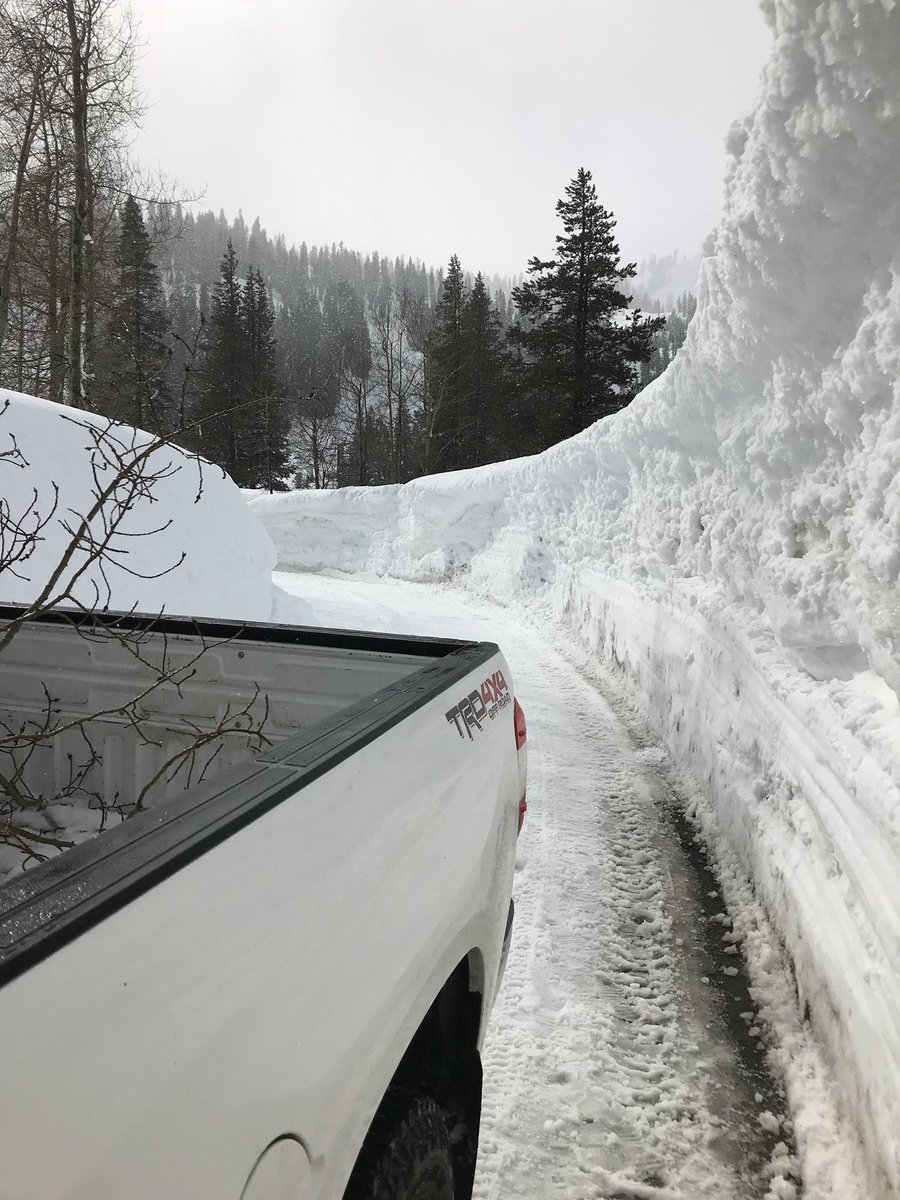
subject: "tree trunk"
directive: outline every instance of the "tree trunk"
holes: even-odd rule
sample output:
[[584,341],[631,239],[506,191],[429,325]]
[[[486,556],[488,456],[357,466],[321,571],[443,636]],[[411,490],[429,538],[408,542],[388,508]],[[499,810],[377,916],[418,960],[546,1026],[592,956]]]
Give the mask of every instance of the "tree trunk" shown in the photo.
[[2,350],[7,331],[12,274],[17,256],[21,203],[26,176],[26,170],[36,129],[37,80],[32,90],[28,113],[23,131],[22,143],[18,157],[7,234],[7,251],[0,275],[0,350]]
[[362,486],[368,485],[368,454],[367,385],[365,379],[360,377],[353,384],[355,394],[356,406],[357,467],[357,485]]
[[[94,185],[89,163],[86,158],[84,234],[83,257],[83,271],[84,285],[83,294],[84,316],[81,359],[82,363],[82,407],[91,408],[91,396],[93,377],[97,296],[95,267],[96,259],[94,237]],[[143,418],[138,426],[144,428]]]
[[319,457],[318,426],[317,415],[314,410],[311,420],[311,444],[314,485],[317,490],[320,486],[319,479]]
[[25,357],[26,347],[25,324],[25,305],[22,290],[21,280],[18,289],[18,342],[17,365],[17,391],[26,392],[25,375]]
[[396,436],[395,440],[393,471],[395,483],[400,483],[401,461],[401,445],[403,433],[403,408],[404,404],[402,375],[403,367],[403,334],[401,330],[399,345],[398,374],[397,405]]
[[86,125],[87,107],[84,82],[83,39],[77,28],[74,0],[65,0],[70,42],[72,94],[72,119],[74,154],[74,199],[71,231],[69,324],[68,403],[74,407],[84,407],[84,357],[83,336],[84,332],[85,238],[88,233],[87,208],[88,175]]
[[60,404],[65,403],[67,290],[64,280],[60,280],[59,239],[59,206],[57,197],[55,212],[50,220],[48,235],[47,318],[47,336],[49,360],[49,400]]

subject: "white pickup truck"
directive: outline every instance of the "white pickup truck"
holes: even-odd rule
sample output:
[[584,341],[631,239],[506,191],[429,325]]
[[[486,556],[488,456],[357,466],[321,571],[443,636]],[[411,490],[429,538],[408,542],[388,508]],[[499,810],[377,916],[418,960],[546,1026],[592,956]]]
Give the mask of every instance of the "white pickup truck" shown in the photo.
[[[88,722],[103,750],[79,784],[119,796],[156,775],[184,725],[201,730],[237,700],[265,710],[268,745],[256,756],[218,756],[214,774],[32,869],[13,876],[0,890],[0,1200],[460,1200],[471,1195],[481,1100],[480,1049],[509,944],[515,843],[525,806],[524,722],[505,661],[496,645],[304,628],[141,618],[52,616],[23,624],[0,660],[2,721],[7,729],[33,722],[50,695],[60,721],[116,708],[115,695],[140,695],[153,653],[194,665],[178,682],[155,689],[142,711],[141,731],[114,713]],[[65,790],[80,737],[73,732],[28,764],[32,794]],[[141,634],[137,655],[109,629]],[[2,609],[0,626],[23,616],[20,610]]]

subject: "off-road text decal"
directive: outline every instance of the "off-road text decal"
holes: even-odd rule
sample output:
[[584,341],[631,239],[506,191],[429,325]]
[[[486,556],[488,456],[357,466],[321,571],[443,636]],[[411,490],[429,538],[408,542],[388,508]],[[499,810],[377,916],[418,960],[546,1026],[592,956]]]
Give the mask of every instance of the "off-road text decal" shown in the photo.
[[479,689],[473,690],[454,707],[445,714],[447,722],[453,722],[460,737],[473,738],[473,729],[481,731],[485,720],[493,720],[495,716],[512,702],[512,696],[501,671],[497,671],[482,683]]

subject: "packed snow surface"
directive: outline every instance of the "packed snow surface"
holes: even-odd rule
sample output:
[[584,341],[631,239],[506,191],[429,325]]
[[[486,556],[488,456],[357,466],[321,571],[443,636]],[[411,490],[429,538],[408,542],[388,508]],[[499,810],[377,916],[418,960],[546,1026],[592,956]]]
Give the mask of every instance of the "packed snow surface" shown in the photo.
[[[476,1200],[577,1200],[581,1197],[647,1197],[658,1200],[795,1200],[801,1175],[783,1095],[771,1084],[760,1045],[761,1023],[791,1049],[787,1075],[798,1103],[792,1114],[804,1131],[807,1200],[868,1200],[855,1139],[837,1111],[835,1086],[792,1001],[792,988],[770,927],[754,902],[730,889],[731,917],[719,888],[692,863],[678,831],[666,755],[661,747],[634,737],[626,721],[628,688],[561,637],[555,622],[534,609],[528,619],[450,588],[367,578],[278,573],[274,618],[289,622],[494,640],[503,648],[528,725],[528,810],[517,857],[512,948],[484,1050],[485,1086]],[[755,1001],[748,992],[744,961],[747,954],[767,960]]]
[[[47,599],[55,598],[70,587],[73,600],[85,606],[219,618],[267,620],[271,609],[274,549],[233,482],[220,470],[171,446],[161,446],[144,459],[141,452],[152,442],[150,435],[81,411],[0,389],[0,494],[9,508],[2,516],[6,552],[11,545],[12,522],[21,522],[33,552],[0,575],[0,603],[29,604],[41,595],[61,563],[64,567]],[[120,484],[103,506],[108,515],[119,497],[128,507],[103,553],[90,565],[79,550],[64,562],[70,544],[98,498],[119,473]],[[104,519],[98,513],[87,523],[96,542],[105,537]]]
[[[329,567],[430,581],[451,580],[515,606],[545,603],[606,662],[624,667],[642,699],[642,714],[698,791],[694,814],[733,887],[749,886],[781,937],[794,972],[796,1011],[811,1021],[865,1147],[869,1197],[900,1195],[900,227],[900,6],[893,0],[766,0],[774,43],[758,107],[728,135],[732,157],[723,220],[705,250],[695,319],[675,364],[625,411],[538,457],[388,488],[258,499],[251,504],[275,540],[281,565],[309,570]],[[806,1179],[807,1194],[825,1195],[826,1181]],[[801,1157],[809,1135],[800,1124],[796,1133]]]

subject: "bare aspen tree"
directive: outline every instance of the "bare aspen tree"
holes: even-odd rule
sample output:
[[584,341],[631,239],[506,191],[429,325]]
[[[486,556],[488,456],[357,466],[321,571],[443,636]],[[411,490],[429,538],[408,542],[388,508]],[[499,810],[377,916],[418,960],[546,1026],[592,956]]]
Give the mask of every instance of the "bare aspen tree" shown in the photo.
[[75,9],[75,0],[66,0],[66,14],[70,44],[71,115],[74,154],[73,161],[74,192],[72,209],[71,246],[69,361],[69,403],[76,407],[84,407],[83,375],[84,293],[85,259],[88,251],[85,239],[89,236],[87,203],[88,187],[87,140],[87,61],[86,46],[88,31],[86,24],[79,26]]
[[121,181],[123,164],[116,161],[122,127],[135,121],[139,110],[134,81],[134,36],[129,8],[114,8],[110,0],[64,0],[69,55],[68,92],[72,140],[72,220],[70,233],[69,372],[68,398],[72,406],[87,407],[89,399],[85,381],[89,377],[95,315],[95,231],[98,196],[107,180],[102,177],[112,161]]
[[17,262],[22,213],[29,162],[42,115],[40,105],[44,87],[43,79],[46,63],[45,26],[34,31],[13,5],[0,11],[0,122],[2,126],[2,167],[8,181],[3,197],[5,224],[5,241],[2,265],[0,269],[0,349],[6,338],[14,266]]
[[374,365],[385,414],[389,444],[387,479],[391,482],[402,482],[406,473],[409,414],[413,406],[421,397],[422,375],[422,355],[414,348],[411,324],[414,314],[414,307],[407,292],[403,290],[398,294],[388,283],[381,290],[372,311]]
[[336,484],[337,477],[339,441],[338,434],[339,418],[334,407],[321,392],[313,392],[295,400],[294,426],[291,438],[295,460],[298,464],[297,487],[325,488]]
[[349,403],[349,428],[351,443],[355,451],[355,468],[353,482],[360,486],[368,485],[371,481],[369,471],[369,400],[371,392],[371,370],[361,371],[353,365],[344,364],[342,369],[341,384],[342,397]]
[[[13,0],[0,8],[0,348],[0,380],[21,382],[57,401],[89,408],[94,335],[98,306],[102,304],[112,238],[106,235],[132,180],[126,142],[141,110],[134,79],[135,38],[129,9],[111,0]],[[14,334],[9,327],[14,295],[21,298]]]

